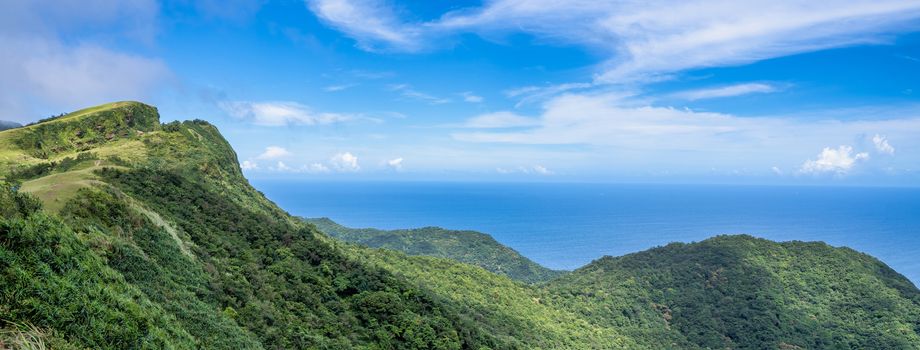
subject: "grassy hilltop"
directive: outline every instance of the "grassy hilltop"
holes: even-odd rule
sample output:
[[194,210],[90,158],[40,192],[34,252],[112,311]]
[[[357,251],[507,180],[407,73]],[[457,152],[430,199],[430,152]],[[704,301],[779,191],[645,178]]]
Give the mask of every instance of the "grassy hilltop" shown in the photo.
[[[309,224],[287,214],[250,186],[240,171],[236,154],[214,126],[202,121],[160,123],[156,108],[135,102],[120,102],[87,109],[24,127],[0,131],[0,348],[42,343],[56,349],[551,349],[663,349],[762,348],[920,349],[920,291],[905,278],[872,257],[844,248],[804,242],[775,243],[747,236],[723,236],[692,244],[675,244],[621,257],[604,257],[580,269],[550,280],[552,273],[483,235],[454,235],[438,230],[396,232],[352,231],[327,223]],[[347,234],[360,245],[334,239]],[[536,286],[523,282],[549,280]]]

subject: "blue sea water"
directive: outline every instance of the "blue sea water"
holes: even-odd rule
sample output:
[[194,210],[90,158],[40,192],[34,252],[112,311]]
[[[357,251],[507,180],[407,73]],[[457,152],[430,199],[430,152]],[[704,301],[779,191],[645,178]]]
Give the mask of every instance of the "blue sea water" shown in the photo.
[[677,241],[684,242],[699,241],[715,235],[743,233],[778,241],[794,240],[823,241],[835,246],[847,246],[877,257],[913,281],[915,285],[920,284],[920,189],[916,188],[766,186],[579,184],[540,183],[322,182],[284,180],[252,180],[253,185],[291,214],[306,217],[328,217],[346,226],[389,229],[434,226],[485,232],[540,264],[554,269],[574,269],[604,255],[618,256]]

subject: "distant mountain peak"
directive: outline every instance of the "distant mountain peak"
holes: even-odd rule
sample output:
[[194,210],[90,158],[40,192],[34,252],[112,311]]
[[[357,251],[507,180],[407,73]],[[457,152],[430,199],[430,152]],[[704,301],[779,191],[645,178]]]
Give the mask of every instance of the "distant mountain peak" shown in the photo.
[[8,121],[0,120],[0,131],[16,128],[23,126],[19,123]]

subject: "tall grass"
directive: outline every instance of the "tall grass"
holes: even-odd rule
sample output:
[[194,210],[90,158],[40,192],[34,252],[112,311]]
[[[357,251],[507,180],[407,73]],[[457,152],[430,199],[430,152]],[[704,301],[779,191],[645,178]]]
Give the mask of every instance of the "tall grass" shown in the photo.
[[0,329],[0,350],[47,350],[45,339],[49,337],[47,332],[29,323],[8,323],[5,328]]

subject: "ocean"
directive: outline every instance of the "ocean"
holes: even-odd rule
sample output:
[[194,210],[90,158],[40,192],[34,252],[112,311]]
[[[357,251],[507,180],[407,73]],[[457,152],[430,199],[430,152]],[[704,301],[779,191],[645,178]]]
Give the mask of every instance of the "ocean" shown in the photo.
[[253,185],[291,214],[304,217],[328,217],[345,226],[388,229],[430,226],[481,231],[542,265],[556,269],[575,269],[605,255],[618,256],[673,242],[699,241],[715,235],[743,233],[778,241],[796,240],[823,241],[835,246],[846,246],[877,257],[918,285],[920,281],[920,188],[769,186],[594,184],[524,183],[346,182],[321,182],[298,180],[252,180]]

